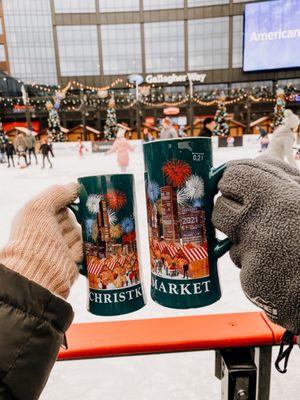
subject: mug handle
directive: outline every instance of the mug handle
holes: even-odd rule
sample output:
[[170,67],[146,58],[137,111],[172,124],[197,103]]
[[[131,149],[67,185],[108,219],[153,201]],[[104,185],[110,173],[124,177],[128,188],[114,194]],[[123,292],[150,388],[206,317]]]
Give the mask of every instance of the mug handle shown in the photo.
[[[217,194],[218,190],[218,184],[223,175],[224,172],[226,168],[226,164],[222,164],[222,165],[216,168],[212,168],[210,175],[210,186],[213,197]],[[215,241],[215,245],[213,249],[213,255],[215,259],[217,259],[223,256],[226,252],[230,250],[232,243],[229,238],[226,238],[221,240],[216,238]]]
[[[74,214],[78,223],[81,224],[79,214],[79,208],[78,204],[74,203],[72,203],[68,205],[68,207]],[[79,273],[86,277],[87,277],[87,270],[85,261],[83,261],[83,263],[78,264],[79,269]]]

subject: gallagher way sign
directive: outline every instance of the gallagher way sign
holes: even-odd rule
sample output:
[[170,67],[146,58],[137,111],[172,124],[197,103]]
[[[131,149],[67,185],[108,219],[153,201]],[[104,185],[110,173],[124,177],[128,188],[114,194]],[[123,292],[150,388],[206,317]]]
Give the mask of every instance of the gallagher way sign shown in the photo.
[[176,82],[184,82],[189,81],[191,82],[196,81],[201,83],[205,82],[206,74],[201,74],[193,72],[193,73],[184,74],[180,75],[173,74],[167,75],[160,74],[156,75],[147,75],[146,78],[146,82],[150,84],[156,84],[163,83],[172,84]]

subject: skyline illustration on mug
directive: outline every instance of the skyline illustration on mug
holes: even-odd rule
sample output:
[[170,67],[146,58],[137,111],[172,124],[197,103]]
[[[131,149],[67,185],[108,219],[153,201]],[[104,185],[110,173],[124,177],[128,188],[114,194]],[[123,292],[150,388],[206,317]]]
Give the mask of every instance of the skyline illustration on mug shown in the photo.
[[127,197],[124,192],[117,190],[108,190],[107,193],[90,194],[87,199],[86,206],[90,216],[85,223],[85,249],[90,289],[111,290],[126,288],[140,283],[139,265],[138,260],[135,227],[133,215],[126,212]]
[[148,180],[146,189],[147,201],[147,208],[150,242],[151,269],[153,274],[169,279],[197,279],[209,276],[209,272],[204,203],[204,182],[201,177],[193,173],[189,163],[176,159],[164,163],[161,168],[164,182],[163,186],[153,180]]

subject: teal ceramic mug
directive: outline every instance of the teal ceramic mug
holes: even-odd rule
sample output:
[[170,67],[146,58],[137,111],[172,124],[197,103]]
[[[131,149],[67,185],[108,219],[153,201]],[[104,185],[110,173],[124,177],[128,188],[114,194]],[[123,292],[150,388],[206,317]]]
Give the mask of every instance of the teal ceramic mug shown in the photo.
[[151,270],[151,298],[163,306],[174,308],[192,308],[206,306],[219,300],[221,296],[217,267],[217,261],[231,246],[229,239],[217,240],[215,234],[215,230],[211,222],[214,198],[217,191],[217,184],[223,173],[225,167],[212,168],[212,144],[210,138],[184,138],[180,139],[160,140],[144,144],[144,149],[147,207]]
[[118,315],[136,311],[145,305],[140,275],[135,226],[133,183],[133,176],[129,174],[120,174],[118,175],[92,176],[77,179],[80,185],[79,203],[70,206],[82,228],[84,247],[84,261],[80,268],[80,272],[88,278],[89,288],[89,312],[98,315]]

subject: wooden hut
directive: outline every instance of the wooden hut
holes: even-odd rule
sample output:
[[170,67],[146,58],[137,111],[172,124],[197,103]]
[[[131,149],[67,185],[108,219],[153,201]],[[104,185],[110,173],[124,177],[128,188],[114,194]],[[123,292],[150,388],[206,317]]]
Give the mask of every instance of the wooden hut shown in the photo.
[[[246,125],[240,122],[235,120],[231,117],[229,117],[227,121],[227,122],[229,126],[229,136],[236,137],[242,137],[245,133]],[[199,136],[203,127],[203,120],[209,116],[203,116],[203,118],[196,119],[193,126],[193,134],[192,136]],[[191,129],[189,125],[187,126],[186,126],[184,130],[187,136],[191,136]],[[213,116],[210,117],[213,118]]]
[[250,130],[251,134],[259,134],[259,132],[258,128],[260,127],[264,129],[267,133],[272,133],[273,130],[272,125],[273,121],[272,120],[269,116],[264,116],[266,117],[262,117],[250,123]]
[[233,119],[229,119],[228,121],[229,129],[229,135],[233,137],[240,137],[244,135],[245,133],[246,125],[240,122]]
[[21,127],[15,126],[17,127],[14,127],[5,132],[5,133],[8,137],[10,139],[13,141],[17,136],[20,133],[24,134],[22,135],[27,135],[32,132],[35,137],[37,134],[38,133],[25,127]]
[[183,264],[188,264],[189,266],[188,276],[191,278],[201,278],[209,275],[209,271],[208,256],[206,248],[201,246],[199,247],[192,247],[182,246],[180,250],[176,256],[178,260],[178,263],[182,268]]
[[194,122],[193,127],[193,134],[191,133],[191,129],[190,125],[187,125],[184,129],[185,134],[190,137],[191,136],[199,136],[201,131],[203,127],[203,122],[206,117],[198,119],[197,118]]
[[[37,140],[42,141],[42,140],[47,138],[48,136],[47,131],[48,133],[48,128],[46,128],[44,129],[38,133],[36,135]],[[68,132],[69,134],[69,129],[62,127],[61,126],[61,131],[63,132],[65,137],[65,141],[69,141]]]
[[68,135],[68,141],[72,142],[76,142],[79,137],[81,140],[94,141],[99,141],[101,138],[101,132],[98,130],[89,126],[85,126],[86,132],[86,139],[84,133],[84,128],[83,124],[80,124],[76,126],[69,130]]

